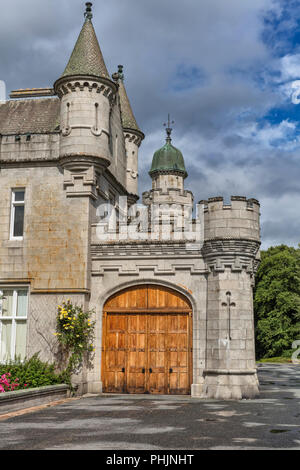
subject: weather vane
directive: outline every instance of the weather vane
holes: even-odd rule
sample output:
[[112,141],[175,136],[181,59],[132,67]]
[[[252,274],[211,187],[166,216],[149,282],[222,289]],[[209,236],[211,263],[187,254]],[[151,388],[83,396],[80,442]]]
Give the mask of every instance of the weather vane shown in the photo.
[[171,125],[175,123],[175,121],[174,120],[170,121],[170,114],[168,114],[168,119],[167,123],[164,123],[165,128],[166,126],[167,139],[171,140],[171,134],[172,130]]

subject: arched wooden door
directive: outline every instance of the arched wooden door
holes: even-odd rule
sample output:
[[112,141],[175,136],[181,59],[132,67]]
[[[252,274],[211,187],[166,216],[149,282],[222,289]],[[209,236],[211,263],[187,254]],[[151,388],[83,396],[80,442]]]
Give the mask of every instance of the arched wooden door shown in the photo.
[[124,290],[112,296],[105,304],[103,314],[102,380],[104,392],[117,393],[185,394],[190,394],[192,371],[192,308],[189,302],[184,296],[173,290],[164,287],[152,285],[144,285]]

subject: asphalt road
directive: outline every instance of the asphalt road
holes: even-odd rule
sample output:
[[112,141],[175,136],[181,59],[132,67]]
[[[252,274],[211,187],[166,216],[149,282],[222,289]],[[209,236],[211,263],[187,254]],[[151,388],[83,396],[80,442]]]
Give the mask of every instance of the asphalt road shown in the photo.
[[7,450],[162,450],[193,450],[200,449],[221,450],[268,449],[300,449],[300,365],[289,365],[273,364],[259,366],[260,397],[254,400],[228,401],[202,400],[189,397],[141,395],[119,395],[85,396],[62,404],[19,416],[12,417],[0,421],[0,450]]

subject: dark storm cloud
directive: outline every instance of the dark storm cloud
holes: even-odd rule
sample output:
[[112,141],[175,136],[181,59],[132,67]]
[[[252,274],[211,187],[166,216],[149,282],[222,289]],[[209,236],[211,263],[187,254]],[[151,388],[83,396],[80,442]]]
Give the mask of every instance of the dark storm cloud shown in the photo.
[[[140,149],[140,192],[150,189],[151,182],[148,172],[153,153],[164,144],[164,123],[169,112],[174,120],[173,143],[183,152],[189,176],[184,185],[194,192],[195,201],[216,195],[244,195],[260,199],[263,225],[264,247],[275,241],[296,244],[298,223],[295,194],[300,194],[300,151],[296,126],[288,120],[271,124],[267,121],[257,125],[272,107],[278,107],[290,97],[282,92],[280,80],[298,79],[293,52],[287,48],[295,26],[291,7],[298,8],[294,1],[266,0],[188,0],[184,2],[177,0],[113,0],[106,2],[95,0],[93,8],[94,16],[93,22],[109,72],[113,73],[119,63],[124,65],[126,86],[138,123],[147,136]],[[64,70],[83,23],[84,0],[16,0],[7,7],[7,2],[0,0],[1,11],[0,24],[0,80],[5,80],[8,90],[28,87],[51,86]],[[284,223],[275,221],[278,207],[285,214]],[[287,61],[278,56],[278,51],[284,51]]]
[[278,214],[278,220],[267,220],[263,222],[261,231],[263,239],[269,239],[269,245],[275,246],[281,244],[285,244],[284,240],[285,240],[287,228],[289,232],[289,243],[297,247],[300,242],[300,216],[298,219],[294,220],[288,217],[285,217],[284,214]]

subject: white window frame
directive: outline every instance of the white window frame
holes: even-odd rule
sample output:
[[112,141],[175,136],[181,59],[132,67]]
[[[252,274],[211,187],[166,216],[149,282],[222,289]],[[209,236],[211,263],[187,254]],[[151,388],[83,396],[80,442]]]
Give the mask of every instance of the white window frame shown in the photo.
[[[6,358],[9,360],[15,358],[16,340],[16,335],[17,325],[18,321],[26,321],[26,327],[28,319],[29,299],[29,289],[28,285],[24,285],[12,286],[9,285],[5,286],[1,286],[0,289],[0,358],[2,355],[2,346],[1,342],[2,334],[2,321],[12,321],[11,346],[10,344],[11,357]],[[9,290],[13,291],[12,316],[2,316],[2,310],[3,302],[1,298],[4,290]],[[22,291],[26,290],[27,292],[26,312],[26,316],[17,316],[17,307],[18,291]]]
[[[14,188],[13,190],[12,188],[11,201],[11,208],[10,229],[10,240],[23,240],[24,236],[24,225],[23,226],[23,235],[21,236],[14,236],[15,213],[15,208],[18,206],[23,206],[24,208],[24,220],[23,224],[26,224],[25,223],[25,188]],[[16,201],[15,198],[15,194],[19,192],[24,192],[24,197],[23,201]]]

